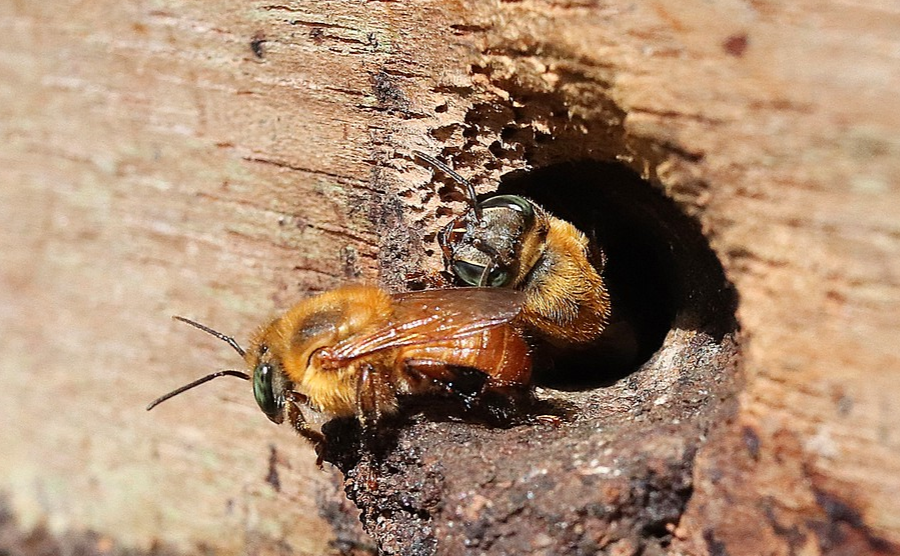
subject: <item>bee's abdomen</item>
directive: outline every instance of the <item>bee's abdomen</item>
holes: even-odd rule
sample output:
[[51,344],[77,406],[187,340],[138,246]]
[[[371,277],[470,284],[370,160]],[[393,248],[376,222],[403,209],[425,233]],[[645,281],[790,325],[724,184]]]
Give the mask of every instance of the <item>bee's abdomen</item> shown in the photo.
[[407,368],[414,367],[416,372],[420,372],[440,380],[453,368],[466,368],[478,370],[485,374],[487,378],[485,386],[488,389],[527,385],[530,380],[532,363],[529,346],[516,329],[508,325],[492,327],[471,335],[426,345],[412,346],[403,350],[398,363]]
[[487,329],[473,338],[481,343],[476,350],[476,367],[488,375],[487,388],[500,388],[510,386],[527,385],[530,380],[532,361],[529,347],[518,331],[511,326],[498,326]]

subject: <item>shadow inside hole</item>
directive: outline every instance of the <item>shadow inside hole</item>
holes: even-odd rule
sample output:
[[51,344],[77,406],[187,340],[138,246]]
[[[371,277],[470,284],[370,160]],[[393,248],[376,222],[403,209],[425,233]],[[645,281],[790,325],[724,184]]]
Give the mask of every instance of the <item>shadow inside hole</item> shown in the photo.
[[606,259],[603,274],[610,292],[613,312],[609,327],[598,345],[584,351],[551,354],[546,364],[540,364],[535,378],[537,384],[563,390],[581,390],[610,384],[643,366],[662,345],[669,331],[675,327],[706,334],[718,343],[726,333],[736,330],[736,293],[727,281],[721,264],[695,221],[681,212],[673,202],[628,168],[613,162],[584,161],[553,165],[530,172],[514,172],[504,177],[498,189],[500,193],[518,194],[531,199],[557,217],[572,223],[603,249]]

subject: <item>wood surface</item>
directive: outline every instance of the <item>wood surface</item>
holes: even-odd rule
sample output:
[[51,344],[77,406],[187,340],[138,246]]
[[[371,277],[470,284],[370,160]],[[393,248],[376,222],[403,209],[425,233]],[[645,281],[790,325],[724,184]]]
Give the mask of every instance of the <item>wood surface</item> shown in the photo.
[[[582,549],[612,554],[900,554],[900,416],[895,401],[900,365],[895,345],[900,321],[900,12],[893,2],[598,2],[591,0],[498,2],[319,1],[271,2],[27,2],[0,3],[0,231],[0,496],[19,529],[59,536],[95,532],[99,548],[220,553],[313,554],[372,550],[342,492],[340,471],[315,469],[313,452],[286,427],[275,427],[257,410],[247,384],[224,378],[144,412],[147,401],[204,373],[241,364],[226,345],[169,319],[174,313],[194,318],[245,341],[252,330],[302,297],[350,281],[377,282],[397,291],[412,285],[414,273],[442,268],[433,233],[447,218],[429,170],[411,160],[413,148],[443,157],[487,193],[508,172],[572,161],[617,161],[638,173],[699,224],[737,293],[740,334],[720,366],[727,381],[697,371],[717,389],[705,397],[692,427],[632,419],[618,439],[657,438],[649,454],[671,453],[683,482],[660,484],[656,493],[678,488],[682,504],[649,543],[637,533],[614,535],[615,508],[606,508],[600,529],[585,521],[566,525],[595,535]],[[421,546],[374,523],[380,499],[360,495],[358,475],[348,483],[384,552],[491,553],[490,544],[467,548],[456,531]],[[466,431],[466,424],[416,421],[411,430],[450,431],[448,466],[464,465],[469,449],[453,439],[505,442],[509,435]],[[596,394],[628,410],[633,383],[656,395],[673,373],[659,372]],[[518,527],[504,524],[536,553],[561,551],[552,528]],[[607,468],[586,457],[582,463],[548,464],[560,481]],[[496,500],[469,498],[460,519],[474,522]],[[510,454],[537,467],[561,455],[549,450]],[[665,345],[677,351],[691,342],[676,321]],[[429,518],[440,528],[449,520],[438,505]],[[400,452],[414,451],[416,438],[400,437]],[[621,517],[639,500],[622,497]],[[618,447],[614,425],[605,439]]]

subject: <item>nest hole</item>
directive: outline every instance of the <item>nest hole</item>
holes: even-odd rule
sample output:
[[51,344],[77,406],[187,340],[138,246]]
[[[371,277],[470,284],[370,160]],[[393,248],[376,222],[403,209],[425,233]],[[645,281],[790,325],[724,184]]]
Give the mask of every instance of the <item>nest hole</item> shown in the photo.
[[536,377],[536,384],[561,390],[585,390],[610,384],[645,366],[668,341],[680,341],[672,336],[676,330],[689,331],[681,340],[701,334],[714,343],[736,329],[736,295],[726,278],[721,265],[695,220],[682,213],[674,203],[629,168],[615,162],[579,161],[551,165],[529,172],[514,172],[501,179],[498,192],[517,194],[530,198],[556,216],[572,223],[586,234],[605,254],[604,276],[610,291],[613,313],[607,332],[596,347],[581,352],[556,354]]

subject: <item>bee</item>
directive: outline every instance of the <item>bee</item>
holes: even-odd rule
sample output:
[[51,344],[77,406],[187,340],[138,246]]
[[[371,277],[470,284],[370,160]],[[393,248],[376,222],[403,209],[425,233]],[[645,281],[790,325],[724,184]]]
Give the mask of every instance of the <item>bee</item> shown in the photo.
[[572,224],[556,217],[525,197],[501,194],[491,195],[479,201],[472,184],[445,164],[426,154],[414,150],[415,156],[449,176],[465,189],[469,209],[446,226],[438,237],[448,271],[463,285],[521,290],[525,295],[522,310],[517,320],[533,334],[554,346],[563,348],[588,346],[596,342],[607,327],[611,311],[610,296],[602,274],[605,259],[601,251],[590,243],[585,235]]
[[397,411],[399,398],[441,391],[460,397],[468,407],[486,393],[505,395],[528,388],[531,370],[531,350],[512,321],[520,310],[523,297],[507,290],[484,288],[463,288],[412,292],[392,295],[374,286],[348,286],[305,299],[255,333],[246,351],[233,339],[202,324],[180,317],[173,317],[227,342],[244,360],[249,372],[226,370],[215,372],[170,392],[149,404],[148,410],[174,396],[220,376],[234,376],[251,382],[255,400],[263,413],[277,425],[287,419],[296,431],[315,445],[320,461],[325,435],[311,427],[301,411],[301,405],[331,417],[356,417],[365,429]]

